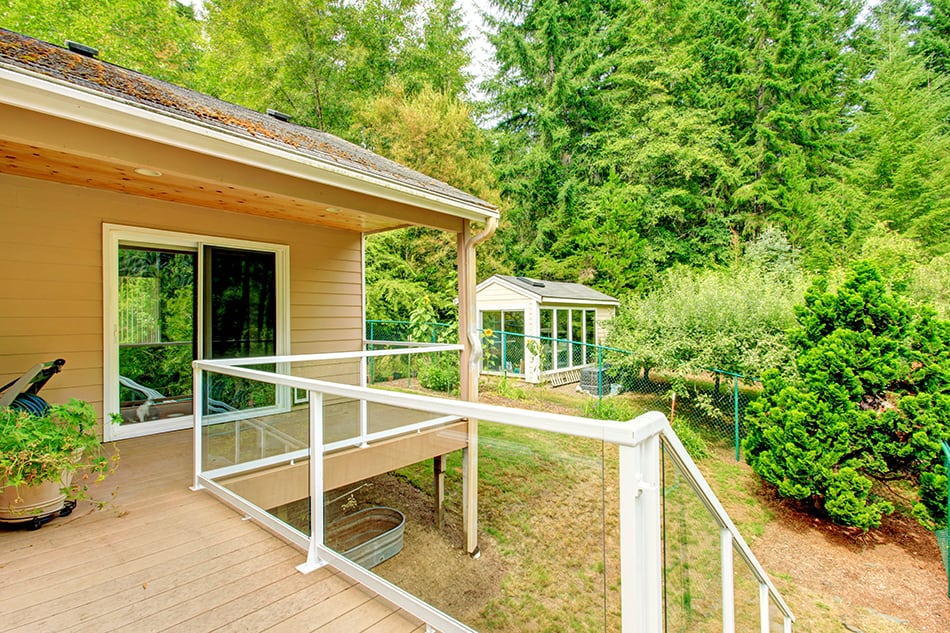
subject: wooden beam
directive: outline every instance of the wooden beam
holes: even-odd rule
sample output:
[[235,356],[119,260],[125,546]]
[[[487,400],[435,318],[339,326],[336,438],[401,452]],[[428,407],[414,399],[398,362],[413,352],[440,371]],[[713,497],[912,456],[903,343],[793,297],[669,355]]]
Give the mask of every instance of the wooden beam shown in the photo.
[[[461,421],[443,426],[397,437],[362,448],[346,449],[324,456],[324,490],[331,490],[400,468],[464,448],[467,436],[467,422]],[[293,463],[220,479],[220,484],[263,509],[271,509],[309,497],[309,459],[301,459]]]

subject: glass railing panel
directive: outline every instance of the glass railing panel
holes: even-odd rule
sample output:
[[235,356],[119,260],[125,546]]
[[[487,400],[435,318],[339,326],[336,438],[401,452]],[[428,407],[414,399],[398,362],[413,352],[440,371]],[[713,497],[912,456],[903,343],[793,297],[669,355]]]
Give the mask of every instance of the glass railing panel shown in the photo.
[[688,633],[720,632],[722,628],[722,600],[719,526],[672,457],[663,448],[662,487],[662,521],[665,630],[670,633],[679,632]]
[[[455,450],[446,456],[442,510],[437,508],[436,459],[418,459],[418,446],[395,444],[375,459],[406,464],[392,472],[345,484],[326,493],[326,544],[406,591],[479,631],[619,631],[619,573],[616,561],[617,495],[616,480],[604,491],[605,448],[600,442],[482,422],[479,434],[479,558],[472,558],[463,551],[462,451]],[[617,451],[607,446],[608,462],[615,468]],[[327,473],[335,468],[328,460]]]
[[[460,374],[459,370],[460,356],[459,351],[434,351],[422,353],[368,357],[367,362],[367,384],[377,388],[457,399],[459,390]],[[405,347],[373,344],[367,344],[367,350],[390,350],[397,351]]]
[[760,583],[744,558],[734,548],[733,557],[734,611],[735,615],[736,631],[760,631],[761,614],[760,601]]
[[769,629],[770,633],[783,633],[785,630],[785,617],[782,609],[774,599],[770,598],[769,603]]

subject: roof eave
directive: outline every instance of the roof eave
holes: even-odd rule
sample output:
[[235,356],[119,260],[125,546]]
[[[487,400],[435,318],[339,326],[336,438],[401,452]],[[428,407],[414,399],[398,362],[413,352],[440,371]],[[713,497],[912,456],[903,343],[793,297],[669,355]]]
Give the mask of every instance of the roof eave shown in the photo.
[[417,187],[336,164],[261,140],[256,140],[150,108],[133,104],[60,80],[48,77],[22,69],[0,64],[0,103],[22,108],[186,150],[321,184],[364,193],[380,198],[468,220],[482,221],[499,216],[497,209],[472,204]]
[[541,297],[541,304],[552,304],[572,306],[580,305],[591,306],[589,305],[602,306],[608,306],[619,307],[620,301],[616,300],[580,298]]

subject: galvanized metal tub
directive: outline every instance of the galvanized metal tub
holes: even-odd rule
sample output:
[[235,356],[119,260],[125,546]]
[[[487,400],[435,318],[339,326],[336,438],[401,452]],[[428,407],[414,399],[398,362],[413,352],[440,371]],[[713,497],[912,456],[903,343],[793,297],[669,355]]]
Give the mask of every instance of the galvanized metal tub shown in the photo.
[[367,508],[346,516],[334,520],[327,525],[325,539],[327,546],[341,553],[346,557],[363,567],[369,569],[385,561],[401,551],[403,544],[405,517],[401,512],[393,508],[379,506]]

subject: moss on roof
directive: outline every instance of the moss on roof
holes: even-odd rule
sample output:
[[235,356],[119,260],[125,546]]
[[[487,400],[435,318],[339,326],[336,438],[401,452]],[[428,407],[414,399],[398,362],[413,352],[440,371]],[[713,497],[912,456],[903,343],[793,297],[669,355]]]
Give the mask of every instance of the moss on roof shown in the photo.
[[481,207],[489,213],[494,212],[494,207],[485,201],[325,132],[288,122],[131,70],[73,52],[61,47],[5,29],[0,29],[0,65],[28,71],[75,85],[146,110],[156,111],[170,117],[196,122],[263,143],[292,150],[298,153],[372,176],[396,182],[453,199],[461,203]]

